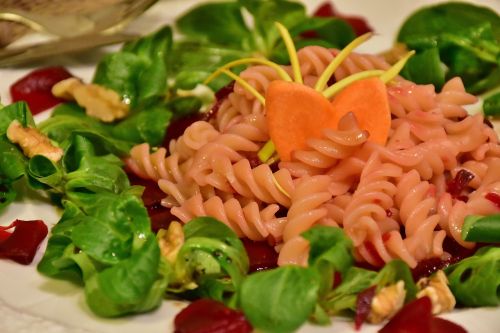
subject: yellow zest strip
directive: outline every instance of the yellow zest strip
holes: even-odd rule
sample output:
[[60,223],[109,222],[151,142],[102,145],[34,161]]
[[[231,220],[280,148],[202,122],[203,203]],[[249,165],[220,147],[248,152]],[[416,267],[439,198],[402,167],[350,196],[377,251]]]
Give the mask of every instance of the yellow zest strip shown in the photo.
[[349,76],[337,82],[325,90],[321,93],[327,98],[330,98],[352,83],[359,80],[371,77],[375,77],[383,75],[385,72],[382,70],[370,70],[356,73]]
[[265,144],[259,151],[257,155],[260,161],[264,163],[268,161],[272,156],[275,152],[275,148],[274,143],[270,140],[265,143]]
[[236,60],[228,63],[214,71],[210,76],[205,79],[204,84],[208,84],[209,83],[216,78],[221,74],[223,70],[229,69],[232,67],[244,64],[250,64],[254,63],[266,65],[276,70],[276,71],[282,80],[290,82],[293,80],[290,76],[282,67],[277,64],[266,59],[260,58],[244,58],[242,59]]
[[329,79],[332,75],[353,50],[360,45],[370,38],[373,34],[369,32],[362,35],[358,37],[341,50],[341,51],[332,61],[326,68],[321,75],[315,85],[314,89],[320,93],[325,87]]
[[292,68],[294,76],[294,82],[301,84],[303,84],[302,74],[301,74],[299,61],[298,58],[294,43],[290,35],[288,30],[280,23],[276,21],[276,25],[281,35],[286,47],[287,51],[289,55]]
[[282,187],[276,179],[274,175],[275,174],[272,174],[272,178],[273,182],[276,186],[279,191],[289,198],[291,198],[290,194]]
[[413,50],[409,52],[404,56],[389,69],[382,75],[381,74],[380,78],[384,83],[387,83],[394,79],[399,73],[402,70],[409,58],[415,54],[415,50]]
[[265,99],[263,95],[261,94],[252,86],[243,79],[237,75],[228,70],[222,68],[221,73],[222,73],[228,76],[240,84],[243,88],[249,92],[264,106],[265,104]]

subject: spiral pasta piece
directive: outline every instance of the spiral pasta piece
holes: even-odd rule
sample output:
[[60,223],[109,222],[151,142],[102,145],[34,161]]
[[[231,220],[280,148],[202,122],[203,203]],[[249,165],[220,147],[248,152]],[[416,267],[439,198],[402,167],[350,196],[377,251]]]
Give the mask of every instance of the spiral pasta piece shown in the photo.
[[395,197],[396,206],[398,207],[401,221],[404,226],[406,238],[404,240],[407,249],[414,259],[412,262],[406,262],[413,268],[418,261],[428,258],[437,257],[443,254],[442,243],[447,232],[441,230],[436,230],[440,218],[438,214],[432,212],[436,212],[436,200],[433,194],[433,188],[429,182],[421,180],[417,170],[412,170],[401,177],[397,185],[397,193]]
[[301,178],[292,194],[292,203],[288,211],[286,224],[283,231],[283,239],[284,243],[278,258],[278,264],[281,265],[294,263],[304,265],[308,250],[307,242],[299,235],[313,226],[327,216],[327,209],[321,206],[331,199],[332,195],[328,191],[328,187],[330,180],[329,176],[320,175],[322,176],[305,177]]
[[312,138],[307,141],[307,149],[294,151],[290,162],[282,162],[279,167],[289,169],[294,176],[298,177],[306,175],[314,175],[323,174],[336,165],[340,160],[345,159],[353,154],[361,145],[367,141],[369,135],[367,131],[360,129],[353,114],[349,112],[341,121],[339,125],[339,130],[325,129],[322,138]]
[[167,152],[165,148],[160,148],[151,154],[149,144],[143,143],[133,147],[130,152],[130,157],[125,160],[125,162],[132,172],[144,179],[149,179],[157,181],[160,179],[174,179],[181,180],[185,169],[189,168],[189,163],[182,164],[178,154],[174,154],[167,156]]
[[[337,81],[339,81],[346,77],[359,72],[375,69],[387,70],[391,67],[389,63],[382,57],[377,55],[356,53],[357,52],[351,52],[335,72],[334,75]],[[336,49],[333,49],[332,52],[335,57],[340,51]]]
[[196,217],[205,216],[212,216],[224,223],[234,230],[239,237],[245,236],[252,240],[263,240],[271,236],[276,239],[279,239],[282,232],[283,223],[283,219],[279,219],[274,215],[279,211],[279,206],[274,204],[266,206],[262,209],[254,202],[243,205],[235,198],[231,198],[225,201],[216,196],[204,201],[200,195],[194,195],[179,206],[171,209],[171,213],[185,223]]
[[[352,197],[352,201],[346,206],[343,224],[345,232],[353,241],[353,243],[361,257],[372,265],[380,266],[382,262],[387,262],[391,260],[392,256],[387,250],[382,238],[383,234],[380,227],[382,223],[396,230],[400,230],[397,223],[392,223],[391,218],[387,216],[387,210],[394,206],[393,198],[397,190],[396,186],[392,182],[393,179],[401,176],[402,172],[401,168],[393,164],[387,163],[382,163],[376,153],[371,156],[363,170],[361,175],[359,184]],[[389,233],[390,229],[384,231]]]

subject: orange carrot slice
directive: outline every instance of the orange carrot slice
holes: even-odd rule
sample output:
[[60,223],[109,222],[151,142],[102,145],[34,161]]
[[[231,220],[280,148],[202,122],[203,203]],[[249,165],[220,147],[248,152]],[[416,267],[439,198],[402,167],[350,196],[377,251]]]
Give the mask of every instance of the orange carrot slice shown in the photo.
[[344,115],[350,112],[354,113],[358,121],[360,128],[368,131],[370,135],[368,140],[384,145],[388,138],[391,125],[391,115],[385,83],[379,77],[374,77],[353,82],[337,94],[334,98],[331,104],[334,110],[334,115],[332,121],[335,124],[333,128],[337,128],[337,124]]
[[282,161],[289,161],[293,150],[306,148],[306,141],[311,138],[316,138],[321,137],[323,128],[334,128],[338,122],[333,109],[332,105],[322,94],[311,88],[302,84],[277,80],[270,83],[266,92],[266,115],[269,132],[271,139],[275,146],[279,156]]

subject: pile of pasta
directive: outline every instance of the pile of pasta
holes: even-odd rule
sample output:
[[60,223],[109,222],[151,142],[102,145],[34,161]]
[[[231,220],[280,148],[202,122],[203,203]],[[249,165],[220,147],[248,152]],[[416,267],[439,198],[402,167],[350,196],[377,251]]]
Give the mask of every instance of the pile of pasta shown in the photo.
[[[484,196],[489,192],[500,193],[500,147],[497,133],[481,114],[469,115],[464,106],[476,102],[478,98],[466,92],[460,78],[452,78],[438,94],[432,85],[418,85],[399,77],[388,84],[387,89],[392,118],[390,135],[385,146],[369,141],[369,133],[359,126],[354,114],[347,114],[336,129],[324,129],[322,138],[312,138],[307,143],[307,149],[293,151],[291,160],[272,165],[256,162],[256,154],[270,138],[266,124],[265,109],[255,97],[236,82],[233,91],[215,104],[216,114],[207,121],[197,121],[187,128],[182,136],[170,142],[168,148],[152,148],[145,144],[135,145],[126,164],[140,177],[154,180],[165,194],[162,204],[171,209],[171,213],[185,223],[198,216],[212,216],[230,226],[239,236],[258,241],[265,240],[274,245],[279,254],[278,264],[307,264],[308,242],[299,235],[315,225],[340,226],[353,241],[356,259],[378,267],[395,258],[401,258],[412,268],[425,259],[449,255],[443,249],[443,241],[449,236],[465,248],[475,246],[461,239],[461,229],[466,215],[489,215],[498,212],[498,208]],[[305,85],[312,86],[339,51],[316,46],[309,46],[297,51]],[[358,72],[373,69],[387,69],[391,66],[380,56],[352,52],[333,74],[336,81]],[[245,70],[239,75],[263,95],[271,81],[280,79],[275,69],[258,64]],[[459,197],[447,191],[447,184],[462,170],[467,170],[473,177]]]

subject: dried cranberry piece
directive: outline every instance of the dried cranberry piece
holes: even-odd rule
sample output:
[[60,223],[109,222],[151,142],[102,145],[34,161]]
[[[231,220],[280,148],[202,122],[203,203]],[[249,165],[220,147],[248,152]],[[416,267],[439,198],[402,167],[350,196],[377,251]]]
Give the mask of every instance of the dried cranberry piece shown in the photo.
[[[21,264],[27,265],[32,262],[38,248],[47,235],[48,229],[44,222],[40,220],[25,221],[21,220],[17,220],[5,227],[0,227],[0,258],[4,258],[13,260]],[[12,228],[16,229],[11,233],[7,231]]]
[[277,262],[278,256],[276,252],[273,247],[266,242],[262,241],[254,241],[247,239],[242,240],[248,256],[250,265],[249,271],[252,272],[270,269],[277,267]]
[[376,292],[376,286],[372,286],[359,293],[356,300],[356,310],[354,322],[355,322],[355,330],[359,330],[369,314],[371,309],[371,304]]
[[500,195],[496,193],[492,192],[490,192],[485,195],[485,198],[490,201],[494,204],[500,209]]
[[342,282],[342,276],[340,272],[335,271],[334,273],[334,277],[333,282],[332,289],[338,287]]
[[209,299],[201,299],[193,302],[181,311],[174,319],[175,333],[251,333],[252,327],[245,318],[242,312],[231,309],[219,302]]
[[429,276],[438,270],[443,269],[453,264],[473,255],[477,250],[478,247],[484,246],[484,244],[477,244],[476,248],[465,248],[458,243],[450,237],[446,237],[443,243],[443,250],[450,255],[446,259],[438,258],[430,258],[420,261],[416,267],[412,269],[412,274],[415,281],[418,281],[420,278]]
[[20,79],[13,84],[10,89],[11,97],[13,102],[24,101],[28,104],[31,112],[35,114],[48,109],[62,102],[62,100],[53,96],[51,90],[55,84],[65,79],[72,77],[73,75],[64,68],[59,66],[55,67],[48,67],[35,70]]
[[421,278],[429,276],[438,270],[443,269],[450,265],[451,258],[447,260],[443,260],[439,258],[431,258],[420,261],[416,267],[412,269],[412,275],[414,280],[417,281]]
[[474,175],[468,171],[464,169],[460,169],[457,173],[453,179],[448,181],[447,184],[447,192],[450,193],[453,198],[458,198],[463,199],[461,193],[462,195],[462,192],[473,178],[474,178]]

